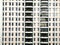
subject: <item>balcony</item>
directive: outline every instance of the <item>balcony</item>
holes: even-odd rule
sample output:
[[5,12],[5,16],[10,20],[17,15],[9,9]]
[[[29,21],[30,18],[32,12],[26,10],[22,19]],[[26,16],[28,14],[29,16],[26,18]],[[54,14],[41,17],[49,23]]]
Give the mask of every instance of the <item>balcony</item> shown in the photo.
[[41,7],[46,6],[47,8],[48,4],[41,4]]
[[31,44],[32,43],[27,44],[29,43],[25,43],[25,45],[33,45],[33,43]]
[[33,37],[33,33],[25,33],[25,37]]
[[48,2],[41,2],[41,4],[48,4]]
[[31,28],[25,28],[25,32],[33,32],[33,29]]
[[26,5],[24,6],[33,6],[33,3],[28,2],[24,4]]
[[48,17],[48,13],[41,13],[41,15],[39,16],[44,17]]
[[40,15],[40,17],[48,17],[48,15]]
[[25,8],[25,11],[33,11],[33,8]]
[[25,16],[33,16],[32,13],[25,13]]
[[25,42],[33,42],[33,39],[31,38],[25,38]]
[[46,8],[41,8],[41,11],[48,11],[48,9]]
[[40,27],[48,27],[48,23],[40,23]]
[[48,32],[48,28],[40,28],[40,32]]
[[49,45],[47,44],[41,43],[40,45]]
[[25,26],[33,26],[33,24],[31,23],[25,23]]
[[31,18],[25,18],[26,23],[32,23],[33,21],[33,19]]
[[33,19],[31,18],[25,18],[25,21],[33,21]]
[[41,37],[40,42],[48,42],[48,38],[42,38]]
[[40,0],[43,1],[49,1],[47,0]]
[[25,17],[28,18],[33,18],[33,17],[32,13],[25,13]]
[[27,1],[34,1],[32,0],[24,0]]
[[48,33],[40,33],[40,37],[48,37]]
[[40,22],[48,22],[48,18],[42,18],[41,17]]

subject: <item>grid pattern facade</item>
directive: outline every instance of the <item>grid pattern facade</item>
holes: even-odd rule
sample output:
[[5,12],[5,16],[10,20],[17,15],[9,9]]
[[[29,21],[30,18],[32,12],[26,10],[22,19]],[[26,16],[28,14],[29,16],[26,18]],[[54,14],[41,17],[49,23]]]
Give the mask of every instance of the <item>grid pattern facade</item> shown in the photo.
[[2,21],[3,19],[2,26],[2,44],[0,45],[60,45],[60,0],[2,0]]

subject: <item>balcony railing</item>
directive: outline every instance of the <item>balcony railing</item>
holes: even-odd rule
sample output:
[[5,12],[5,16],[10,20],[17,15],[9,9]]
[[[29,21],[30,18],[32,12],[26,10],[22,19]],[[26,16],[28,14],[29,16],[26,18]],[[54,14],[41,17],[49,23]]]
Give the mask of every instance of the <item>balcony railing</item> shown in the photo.
[[33,11],[33,9],[31,8],[25,8],[25,11]]
[[48,22],[48,18],[41,18],[40,21],[43,22]]
[[33,43],[31,44],[32,43],[27,44],[29,43],[25,43],[25,45],[33,45]]
[[27,1],[34,1],[32,0],[24,0]]
[[40,41],[43,42],[48,42],[48,38],[41,38]]
[[33,37],[33,33],[25,33],[25,37]]
[[25,13],[25,16],[33,16],[32,13]]
[[42,23],[41,22],[40,27],[48,27],[48,23]]
[[40,45],[49,45],[47,44],[41,43]]
[[31,28],[25,28],[25,32],[32,32],[34,30]]
[[33,3],[26,3],[25,6],[33,6]]
[[48,4],[41,4],[41,6],[48,6]]
[[47,0],[40,0],[43,1],[49,1]]
[[31,18],[25,18],[25,21],[33,21],[33,19]]
[[43,37],[48,37],[48,33],[41,33],[40,36]]
[[48,15],[40,15],[40,17],[48,17]]
[[31,23],[25,23],[25,26],[33,26],[33,24]]
[[25,38],[25,42],[33,42],[33,39],[31,38]]
[[40,31],[43,32],[48,32],[48,28],[40,28]]

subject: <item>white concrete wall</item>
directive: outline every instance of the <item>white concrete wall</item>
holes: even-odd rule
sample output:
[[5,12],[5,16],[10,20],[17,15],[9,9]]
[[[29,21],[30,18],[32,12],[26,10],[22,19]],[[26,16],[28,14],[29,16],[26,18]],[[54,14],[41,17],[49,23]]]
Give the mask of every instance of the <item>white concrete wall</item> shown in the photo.
[[2,1],[4,0],[0,0],[0,45],[2,45]]

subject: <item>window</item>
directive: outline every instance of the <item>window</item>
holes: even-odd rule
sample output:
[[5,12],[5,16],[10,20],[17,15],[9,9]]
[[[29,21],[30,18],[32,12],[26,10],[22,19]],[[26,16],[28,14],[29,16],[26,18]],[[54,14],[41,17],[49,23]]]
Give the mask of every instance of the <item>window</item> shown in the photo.
[[5,5],[7,5],[7,2],[5,2]]
[[38,35],[39,37],[39,32]]
[[12,7],[12,11],[14,11],[14,7]]
[[9,33],[9,36],[11,36],[11,33]]
[[22,28],[22,31],[24,31],[24,28]]
[[22,11],[24,11],[24,8],[22,8]]
[[24,33],[22,33],[22,36],[24,36]]
[[14,5],[13,1],[12,3],[12,7]]
[[53,38],[53,41],[55,41],[55,38]]
[[36,3],[34,3],[34,6],[36,6]]
[[35,37],[34,40],[35,42]]
[[9,37],[9,42],[11,40]]
[[4,27],[2,29],[4,32]]
[[24,16],[24,13],[22,13],[22,16]]
[[5,11],[7,11],[7,7],[5,7]]
[[51,41],[51,38],[49,38],[49,41]]
[[4,44],[7,45],[7,43]]
[[24,21],[24,18],[22,18],[22,21]]
[[59,35],[60,37],[60,32]]
[[57,2],[56,5],[57,6],[58,6]]
[[51,43],[48,44],[51,45]]
[[34,35],[35,37],[35,32]]
[[20,45],[20,43],[17,44]]
[[13,43],[11,44],[13,45]]
[[3,1],[3,5],[4,7],[4,3]]
[[11,16],[11,13],[9,11],[9,16]]
[[12,40],[13,42],[13,37]]
[[19,1],[19,5],[20,7],[20,3]]
[[53,3],[53,6],[55,6],[55,3]]
[[24,45],[24,43],[21,44]]
[[11,11],[11,7],[9,7],[9,11]]
[[14,34],[15,33],[12,33],[12,37]]
[[51,31],[51,28],[49,28],[49,31]]
[[39,41],[39,38],[36,39]]
[[7,23],[5,23],[5,26],[7,26]]
[[18,29],[20,32],[20,27]]
[[51,23],[49,23],[49,26],[51,26]]
[[17,41],[17,38],[15,38],[15,41]]
[[9,26],[11,26],[11,23],[9,23]]
[[7,17],[5,17],[5,21],[7,21]]
[[9,2],[9,6],[11,6],[11,2]]
[[49,33],[49,36],[51,36],[51,33]]
[[7,38],[5,38],[5,41],[7,41]]
[[22,26],[24,26],[24,23],[22,23]]
[[18,36],[20,36],[20,33],[18,33]]
[[53,18],[53,21],[55,21],[55,18]]
[[5,33],[5,36],[7,36],[7,33]]
[[4,8],[3,6],[3,10],[4,12]]
[[24,6],[24,3],[21,4]]
[[55,23],[53,23],[53,26],[55,26]]
[[22,41],[24,41],[24,38],[22,38]]

